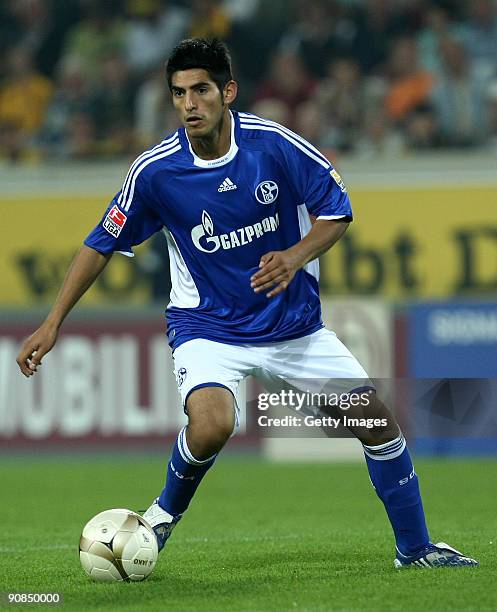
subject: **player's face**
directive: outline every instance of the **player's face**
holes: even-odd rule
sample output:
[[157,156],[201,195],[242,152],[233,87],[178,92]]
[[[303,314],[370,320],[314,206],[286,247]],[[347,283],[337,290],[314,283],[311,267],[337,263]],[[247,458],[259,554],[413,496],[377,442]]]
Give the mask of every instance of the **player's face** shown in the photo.
[[173,103],[181,121],[190,137],[197,138],[205,137],[213,133],[218,127],[227,105],[233,100],[236,94],[236,85],[232,80],[226,85],[223,97],[216,84],[210,77],[207,71],[203,69],[190,69],[176,72],[172,75],[171,86]]

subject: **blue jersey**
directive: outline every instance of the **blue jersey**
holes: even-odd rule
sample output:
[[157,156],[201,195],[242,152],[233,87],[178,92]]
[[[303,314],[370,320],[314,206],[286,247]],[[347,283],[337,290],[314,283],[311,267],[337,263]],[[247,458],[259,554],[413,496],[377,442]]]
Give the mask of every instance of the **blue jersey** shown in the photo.
[[317,259],[299,270],[286,290],[269,300],[263,292],[256,295],[250,285],[250,277],[257,271],[261,256],[269,252],[287,249],[298,242],[311,228],[310,214],[318,219],[353,219],[349,199],[340,177],[323,155],[307,141],[279,124],[245,113],[231,112],[231,145],[227,155],[215,160],[202,160],[194,152],[183,127],[152,149],[140,155],[131,166],[121,190],[110,204],[102,220],[87,238],[84,244],[102,253],[117,251],[132,256],[132,248],[159,231],[164,231],[169,249],[172,290],[166,313],[169,342],[173,349],[186,341],[197,338],[235,344],[274,342],[293,339],[310,334],[323,326],[322,322],[318,286],[319,267]]

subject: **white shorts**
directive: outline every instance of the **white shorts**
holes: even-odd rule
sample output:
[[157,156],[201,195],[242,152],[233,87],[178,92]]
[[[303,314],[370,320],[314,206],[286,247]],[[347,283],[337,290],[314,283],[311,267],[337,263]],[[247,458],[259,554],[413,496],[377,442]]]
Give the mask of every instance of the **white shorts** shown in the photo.
[[323,328],[305,337],[283,342],[256,344],[233,345],[216,342],[205,339],[196,339],[183,343],[173,353],[175,374],[184,407],[190,393],[197,388],[216,386],[227,388],[235,397],[239,383],[245,378],[253,374],[268,390],[289,386],[303,390],[321,391],[325,386],[338,393],[345,393],[360,389],[373,387],[366,371],[332,331]]

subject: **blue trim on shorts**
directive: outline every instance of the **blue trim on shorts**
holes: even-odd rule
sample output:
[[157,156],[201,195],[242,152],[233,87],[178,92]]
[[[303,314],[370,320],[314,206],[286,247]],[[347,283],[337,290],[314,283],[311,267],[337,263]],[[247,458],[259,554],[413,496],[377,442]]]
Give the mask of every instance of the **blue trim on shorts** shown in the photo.
[[189,397],[192,392],[201,388],[210,387],[217,387],[227,389],[231,393],[233,397],[235,397],[231,389],[229,389],[226,385],[216,382],[208,382],[202,383],[197,385],[190,389],[186,396],[184,401],[184,405],[183,409],[185,414],[187,414],[186,404]]
[[347,393],[358,393],[364,391],[374,391],[376,394],[376,389],[374,386],[368,385],[370,386],[364,386],[353,389]]

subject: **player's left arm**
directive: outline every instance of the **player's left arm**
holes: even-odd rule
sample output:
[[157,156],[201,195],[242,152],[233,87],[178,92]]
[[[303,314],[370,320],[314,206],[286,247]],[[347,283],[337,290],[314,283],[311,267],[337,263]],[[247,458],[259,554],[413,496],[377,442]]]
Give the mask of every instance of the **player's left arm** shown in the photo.
[[318,219],[304,238],[286,250],[269,252],[262,256],[259,265],[260,270],[251,277],[251,286],[256,294],[269,289],[271,290],[265,296],[272,298],[285,290],[293,279],[297,271],[303,267],[309,262],[323,254],[335,244],[345,232],[350,223],[343,221]]

